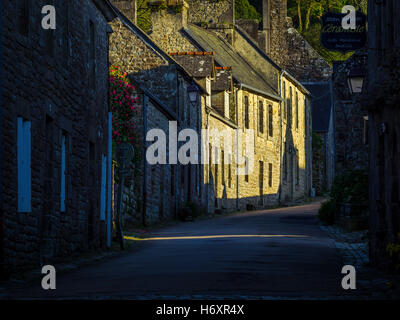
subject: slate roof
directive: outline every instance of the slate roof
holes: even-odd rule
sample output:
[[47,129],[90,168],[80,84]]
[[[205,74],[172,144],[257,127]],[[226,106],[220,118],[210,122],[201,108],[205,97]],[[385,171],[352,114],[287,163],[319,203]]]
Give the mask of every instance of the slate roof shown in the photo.
[[213,76],[214,63],[214,59],[213,52],[173,52],[169,54],[181,65],[194,77],[201,77],[201,78],[209,76]]
[[331,114],[332,96],[330,84],[329,82],[317,82],[315,83],[304,83],[303,85],[310,91],[311,95],[312,119],[312,123],[313,131],[320,132],[329,132],[329,123]]
[[232,68],[230,67],[215,67],[215,81],[212,85],[212,90],[215,91],[223,91],[225,90],[230,91],[233,89],[232,86]]
[[214,33],[192,24],[188,24],[187,28],[184,29],[188,36],[192,38],[203,50],[215,52],[215,62],[221,66],[233,66],[233,78],[241,84],[251,89],[252,88],[267,95],[276,99],[281,100],[278,93],[266,82],[260,74],[255,71],[249,63],[236,52],[234,50],[228,43]]

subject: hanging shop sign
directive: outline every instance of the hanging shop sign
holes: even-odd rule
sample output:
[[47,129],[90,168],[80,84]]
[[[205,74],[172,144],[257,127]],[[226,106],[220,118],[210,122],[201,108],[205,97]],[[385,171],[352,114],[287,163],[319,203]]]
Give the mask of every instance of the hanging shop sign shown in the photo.
[[324,14],[322,18],[321,41],[322,46],[328,50],[333,51],[337,51],[344,53],[358,50],[366,46],[367,34],[366,24],[367,18],[362,12],[358,11],[356,13],[356,19],[355,28],[343,28],[342,23],[347,14],[328,12]]

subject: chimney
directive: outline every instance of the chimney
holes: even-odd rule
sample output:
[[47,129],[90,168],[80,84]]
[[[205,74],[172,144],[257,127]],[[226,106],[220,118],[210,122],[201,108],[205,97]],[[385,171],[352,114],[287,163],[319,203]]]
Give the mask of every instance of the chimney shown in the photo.
[[181,28],[187,26],[188,18],[188,10],[189,6],[185,0],[148,0],[148,5],[151,11],[151,16],[152,28],[153,32],[158,32],[164,37],[169,35],[173,35],[174,32],[178,32]]
[[137,23],[137,0],[110,0],[113,5],[125,16],[132,22],[136,25]]
[[262,0],[262,29],[265,30],[270,30],[270,17],[271,19],[270,12],[271,11],[270,2],[272,0]]

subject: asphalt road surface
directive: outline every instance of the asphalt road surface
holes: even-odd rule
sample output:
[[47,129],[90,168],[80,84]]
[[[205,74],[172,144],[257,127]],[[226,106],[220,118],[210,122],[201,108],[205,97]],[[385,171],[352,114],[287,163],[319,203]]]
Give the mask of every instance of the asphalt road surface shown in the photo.
[[42,290],[40,282],[33,287],[11,293],[20,298],[36,298],[111,299],[116,298],[141,299],[192,298],[207,299],[218,298],[279,299],[283,298],[308,299],[340,298],[349,295],[341,287],[341,259],[331,239],[320,229],[317,217],[319,202],[295,207],[240,213],[213,219],[183,223],[162,229],[151,235],[154,239],[139,242],[138,249],[118,257],[72,271],[58,276],[56,290]]

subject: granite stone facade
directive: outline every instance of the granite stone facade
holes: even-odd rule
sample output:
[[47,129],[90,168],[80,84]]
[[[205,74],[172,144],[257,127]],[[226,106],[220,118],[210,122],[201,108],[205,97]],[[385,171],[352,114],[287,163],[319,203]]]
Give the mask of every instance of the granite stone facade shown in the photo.
[[369,180],[370,238],[370,257],[371,263],[378,267],[385,268],[393,267],[395,261],[389,257],[387,250],[387,244],[400,244],[400,129],[400,112],[399,108],[400,96],[400,75],[399,71],[400,61],[400,1],[390,0],[383,4],[375,1],[368,1],[368,61],[367,76],[361,101],[363,109],[368,112],[368,123],[369,133],[368,137],[369,151]]
[[368,166],[368,146],[365,142],[365,118],[368,114],[361,109],[361,105],[357,100],[357,96],[351,94],[348,84],[347,76],[350,70],[366,63],[366,56],[360,53],[357,53],[343,63],[335,63],[334,68],[333,77],[334,113],[335,142],[336,174],[342,174],[345,170],[356,169],[366,170]]
[[[124,70],[135,85],[138,91],[139,103],[137,107],[137,119],[138,141],[137,150],[141,155],[141,160],[136,171],[138,176],[132,178],[131,183],[137,185],[130,196],[135,198],[136,208],[126,214],[131,215],[131,221],[139,222],[143,224],[152,224],[178,216],[180,210],[190,202],[196,203],[199,207],[205,205],[203,197],[199,196],[202,187],[200,183],[201,165],[183,165],[169,162],[169,137],[173,138],[183,129],[191,128],[199,134],[200,124],[198,106],[190,103],[187,91],[193,80],[192,74],[188,71],[133,23],[124,15],[130,12],[122,12],[114,8],[118,17],[109,23],[113,30],[110,39],[110,63],[117,65]],[[163,130],[167,143],[167,164],[152,164],[147,161],[146,153],[153,141],[146,141],[149,132],[153,129]],[[177,133],[171,132],[170,124],[175,122]],[[115,1],[116,6],[120,3]]]
[[[2,85],[4,86],[2,127],[3,135],[1,172],[4,185],[2,207],[4,258],[6,269],[22,266],[38,266],[56,257],[69,255],[74,252],[104,247],[106,243],[105,222],[100,214],[102,169],[102,158],[108,154],[108,64],[107,17],[110,13],[103,10],[108,7],[101,1],[51,1],[57,10],[57,29],[53,31],[41,28],[41,9],[48,1],[33,0],[29,1],[2,1],[2,36],[4,73]],[[27,161],[30,161],[29,169],[25,170]]]
[[[254,141],[254,150],[253,165],[248,174],[236,174],[236,169],[244,169],[244,163],[234,160],[229,166],[226,162],[234,150],[227,150],[222,138],[217,145],[211,147],[211,160],[219,159],[219,164],[204,165],[205,184],[208,185],[208,207],[210,212],[217,210],[241,210],[270,207],[286,201],[294,201],[309,194],[311,187],[311,111],[308,99],[309,92],[289,74],[285,74],[283,70],[262,51],[258,45],[241,27],[213,22],[197,26],[189,22],[183,22],[180,27],[175,22],[171,28],[171,21],[176,21],[176,13],[168,8],[159,12],[153,12],[152,19],[153,31],[150,36],[166,50],[171,52],[188,51],[214,51],[215,63],[218,68],[232,67],[233,89],[230,104],[235,112],[228,114],[223,112],[222,103],[222,96],[218,93],[213,94],[212,104],[211,108],[203,107],[203,128],[220,131],[226,130],[226,138],[237,129],[243,134],[242,146],[240,156],[248,158],[250,150],[246,150],[246,136],[251,134]],[[289,110],[290,122],[283,120],[283,98],[282,87],[284,81],[287,86],[286,99],[291,102]],[[283,159],[287,162],[287,176],[283,178]],[[174,38],[169,41],[165,34],[173,34]],[[215,84],[212,80],[211,85],[212,91]],[[248,134],[246,129],[254,130]],[[222,156],[228,157],[222,162]],[[163,30],[155,33],[154,30]],[[292,94],[290,100],[290,89]]]

